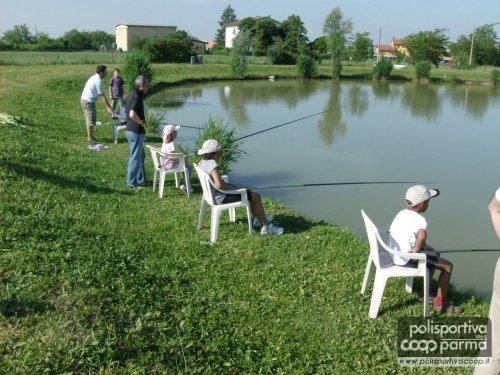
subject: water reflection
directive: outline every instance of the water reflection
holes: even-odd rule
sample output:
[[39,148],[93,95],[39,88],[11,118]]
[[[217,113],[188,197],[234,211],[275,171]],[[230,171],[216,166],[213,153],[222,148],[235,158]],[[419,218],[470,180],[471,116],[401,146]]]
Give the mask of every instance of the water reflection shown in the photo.
[[342,136],[346,133],[347,127],[346,123],[342,121],[342,111],[343,107],[341,105],[341,85],[339,81],[332,81],[329,92],[327,101],[325,107],[325,111],[318,122],[319,134],[326,145],[331,146],[334,142],[336,134]]

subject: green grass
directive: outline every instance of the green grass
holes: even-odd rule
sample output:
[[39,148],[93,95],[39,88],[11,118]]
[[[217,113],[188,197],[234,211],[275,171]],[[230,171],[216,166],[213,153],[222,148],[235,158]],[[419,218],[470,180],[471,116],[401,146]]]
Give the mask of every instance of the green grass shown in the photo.
[[[97,126],[95,136],[111,147],[101,152],[88,151],[79,98],[83,84],[95,68],[94,63],[87,65],[33,66],[0,66],[0,112],[22,117],[21,125],[0,125],[0,294],[0,373],[66,373],[141,374],[145,373],[216,374],[257,374],[428,373],[428,367],[412,370],[399,367],[396,362],[396,327],[399,317],[420,317],[423,309],[415,294],[405,294],[402,280],[390,280],[377,320],[367,318],[370,296],[359,293],[367,255],[367,243],[360,243],[350,231],[305,218],[276,202],[265,200],[265,207],[287,231],[280,237],[247,236],[243,213],[233,225],[224,215],[215,247],[201,245],[209,239],[209,229],[195,230],[201,197],[198,182],[193,178],[195,194],[189,199],[168,181],[164,199],[159,200],[150,187],[134,193],[125,186],[128,146],[122,134],[118,145],[111,144],[111,129]],[[155,67],[158,84],[173,84],[191,79],[230,78],[224,66],[159,65]],[[451,299],[463,307],[467,316],[487,315],[488,303],[478,303],[473,296],[451,291]],[[274,67],[250,66],[252,74],[266,77]],[[470,369],[435,368],[432,372],[470,374]],[[148,132],[146,144],[161,144],[160,136]],[[98,104],[99,118],[106,118],[103,106]],[[153,167],[148,157],[147,168],[151,179]]]

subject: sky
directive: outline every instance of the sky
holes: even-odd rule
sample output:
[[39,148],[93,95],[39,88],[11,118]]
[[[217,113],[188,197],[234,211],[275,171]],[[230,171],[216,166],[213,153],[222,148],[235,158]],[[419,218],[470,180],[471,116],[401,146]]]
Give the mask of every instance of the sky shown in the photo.
[[39,32],[47,33],[51,38],[56,38],[73,29],[81,31],[92,31],[101,30],[114,34],[116,25],[123,23],[130,24],[163,25],[175,26],[202,40],[214,39],[222,13],[229,4],[234,9],[238,19],[253,16],[268,16],[280,22],[294,14],[299,16],[308,31],[307,35],[311,41],[323,35],[322,30],[325,19],[331,10],[339,6],[346,18],[350,18],[353,23],[353,32],[368,32],[376,45],[379,41],[380,33],[380,44],[389,44],[392,38],[403,38],[409,34],[441,28],[448,29],[446,34],[453,43],[459,35],[470,35],[475,27],[493,23],[499,23],[495,27],[496,33],[500,36],[500,0],[367,0],[363,1],[349,0],[205,0],[98,0],[77,1],[73,0],[0,0],[0,36],[17,25],[26,24],[32,34]]

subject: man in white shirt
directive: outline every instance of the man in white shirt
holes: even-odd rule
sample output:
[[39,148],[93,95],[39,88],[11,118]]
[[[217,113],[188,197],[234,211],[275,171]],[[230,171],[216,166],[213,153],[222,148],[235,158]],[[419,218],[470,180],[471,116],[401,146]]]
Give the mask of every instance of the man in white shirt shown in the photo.
[[[451,277],[453,266],[448,260],[439,257],[439,254],[430,246],[426,245],[427,231],[427,220],[420,214],[425,212],[429,205],[430,199],[439,195],[439,190],[435,189],[429,189],[422,185],[416,185],[409,188],[406,193],[405,199],[407,208],[398,213],[391,224],[388,245],[393,249],[403,253],[407,253],[411,252],[416,253],[421,252],[426,253],[427,266],[430,271],[431,279],[434,270],[437,269],[441,271],[438,279],[438,286],[437,295],[434,301],[433,310],[437,312],[456,314],[460,314],[462,309],[449,303],[446,299],[446,295]],[[396,265],[411,267],[416,267],[416,261],[394,255],[393,260]]]
[[93,128],[96,124],[97,115],[96,106],[96,102],[99,97],[105,106],[108,113],[112,116],[112,109],[105,95],[102,79],[107,75],[107,67],[103,65],[99,65],[96,69],[96,73],[88,79],[81,95],[81,104],[87,128],[87,135],[88,141],[97,141],[93,135]]

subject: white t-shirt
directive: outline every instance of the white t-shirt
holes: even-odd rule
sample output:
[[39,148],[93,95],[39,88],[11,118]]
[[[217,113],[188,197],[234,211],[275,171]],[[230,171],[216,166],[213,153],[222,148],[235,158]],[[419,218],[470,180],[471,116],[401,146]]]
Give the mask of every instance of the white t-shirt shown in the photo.
[[[167,157],[161,156],[161,165],[162,165],[164,169],[171,169],[175,168],[175,162],[178,160]],[[161,148],[161,152],[166,153],[174,153],[175,151],[175,144],[173,141],[169,143],[164,142]]]
[[96,73],[87,80],[86,84],[82,93],[81,98],[82,99],[88,102],[95,102],[100,95],[104,95],[104,88],[103,83],[98,73]]
[[[397,214],[392,223],[390,229],[390,235],[388,243],[389,247],[397,251],[409,253],[416,244],[417,234],[420,229],[427,230],[427,224],[426,220],[423,216],[416,212],[408,209],[404,209]],[[396,265],[405,265],[410,260],[396,256],[393,256],[393,260]]]

